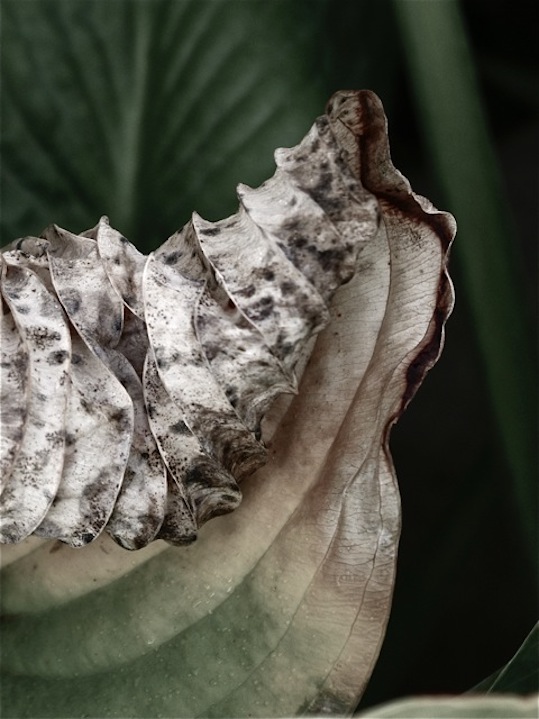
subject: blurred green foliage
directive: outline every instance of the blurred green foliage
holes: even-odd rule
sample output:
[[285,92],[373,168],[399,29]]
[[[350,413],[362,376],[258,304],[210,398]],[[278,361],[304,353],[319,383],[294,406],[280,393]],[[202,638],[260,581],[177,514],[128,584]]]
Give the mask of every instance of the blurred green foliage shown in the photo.
[[[417,693],[463,691],[507,661],[534,622],[537,603],[535,569],[528,558],[535,553],[535,408],[533,287],[536,255],[537,57],[533,2],[433,1],[249,0],[2,0],[1,59],[2,100],[1,245],[23,235],[38,234],[50,221],[77,232],[94,225],[101,214],[147,252],[183,224],[193,209],[214,220],[235,211],[234,187],[239,180],[255,186],[273,173],[272,149],[297,142],[335,89],[370,87],[382,97],[389,119],[394,161],[419,192],[455,214],[460,227],[452,270],[458,297],[444,355],[394,433],[392,446],[403,498],[403,532],[394,607],[384,647],[363,705]],[[457,24],[435,27],[437,7],[458,19]],[[467,65],[458,62],[463,46]]]

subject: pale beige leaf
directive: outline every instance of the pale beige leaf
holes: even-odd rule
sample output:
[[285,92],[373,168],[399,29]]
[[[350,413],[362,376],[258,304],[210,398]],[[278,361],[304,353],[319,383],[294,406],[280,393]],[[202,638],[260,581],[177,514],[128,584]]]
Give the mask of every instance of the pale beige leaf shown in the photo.
[[142,300],[142,277],[146,260],[145,256],[141,253],[120,233],[111,227],[107,217],[102,217],[95,232],[99,255],[103,261],[104,267],[110,282],[128,308],[139,318],[144,319],[144,308]]
[[0,493],[6,483],[22,440],[27,413],[28,371],[28,353],[9,309],[2,298],[2,314],[0,320],[0,347],[1,359],[0,384],[1,388],[0,396]]
[[238,214],[219,223],[208,223],[194,214],[193,226],[203,254],[213,269],[218,279],[240,309],[259,331],[273,354],[292,369],[295,363],[297,348],[303,346],[303,342],[327,323],[327,309],[324,299],[304,276],[286,257],[276,244],[269,239],[241,206]]
[[209,455],[221,463],[238,478],[251,474],[254,469],[263,463],[264,455],[263,449],[239,419],[223,390],[218,384],[206,362],[192,322],[192,312],[204,287],[203,283],[189,279],[158,263],[151,255],[147,262],[143,280],[145,313],[150,343],[161,380],[172,399],[182,410],[185,422]]
[[143,379],[150,426],[170,475],[169,482],[169,505],[160,536],[175,544],[188,544],[196,538],[197,528],[210,518],[234,510],[241,502],[241,493],[233,476],[205,453],[201,444],[184,421],[183,414],[167,392],[160,379],[154,358],[150,353],[147,358]]
[[68,316],[80,335],[94,353],[99,354],[101,348],[113,348],[119,343],[123,327],[123,302],[110,283],[97,251],[97,244],[95,240],[75,235],[54,225],[45,230],[44,236],[50,243],[48,253],[52,282],[60,300]]
[[121,546],[130,549],[138,549],[150,543],[156,536],[163,522],[166,502],[166,469],[148,422],[142,384],[133,367],[125,357],[117,351],[109,350],[107,354],[108,364],[129,394],[133,405],[134,415],[134,430],[122,484],[107,527],[109,532]]
[[[1,598],[7,611],[16,606],[22,618],[7,625],[2,639],[19,694],[24,681],[40,681],[63,707],[68,696],[77,696],[77,711],[93,715],[144,716],[144,712],[169,716],[273,716],[345,714],[352,712],[376,661],[389,616],[400,527],[399,495],[388,445],[390,430],[441,351],[444,324],[452,308],[453,294],[445,266],[455,227],[453,219],[413,193],[407,180],[393,167],[389,155],[385,115],[377,97],[367,91],[338,93],[299,147],[276,152],[278,169],[273,179],[257,190],[240,187],[242,205],[239,214],[220,223],[208,223],[197,217],[146,261],[142,284],[149,348],[143,382],[149,424],[167,469],[167,503],[160,535],[172,543],[196,542],[177,550],[156,542],[130,557],[105,535],[75,556],[69,548],[40,546],[3,570],[9,591]],[[201,526],[207,497],[221,486],[208,481],[214,460],[240,478],[243,458],[230,460],[229,450],[257,457],[257,444],[227,397],[237,382],[230,368],[212,372],[211,339],[197,323],[197,309],[233,357],[240,351],[244,328],[264,338],[264,347],[245,362],[245,373],[260,377],[259,364],[267,346],[288,379],[293,371],[301,376],[297,395],[278,398],[262,424],[262,441],[266,443],[268,463],[240,484],[244,499],[236,511]],[[332,297],[328,324],[318,335],[310,360],[305,359]],[[38,656],[21,640],[28,635],[40,649]],[[223,332],[224,310],[229,311],[233,326]],[[148,699],[147,686],[163,689]],[[204,470],[201,476],[189,476],[190,467]],[[205,311],[217,314],[208,322]]]
[[20,333],[25,349],[22,359],[28,361],[28,391],[24,399],[26,403],[26,419],[21,441],[0,499],[0,542],[18,542],[35,530],[47,511],[58,489],[64,460],[65,417],[68,383],[68,372],[71,356],[71,343],[68,329],[59,304],[31,270],[18,265],[8,252],[2,259],[1,291]]
[[197,335],[210,368],[240,418],[250,431],[259,431],[261,419],[275,398],[284,393],[297,393],[296,375],[285,369],[282,363],[271,352],[262,335],[239,311],[229,300],[228,296],[223,292],[219,302],[206,291],[200,295],[195,312],[195,326]]
[[60,484],[45,518],[35,532],[37,536],[62,540],[75,547],[83,546],[94,540],[100,533],[109,519],[124,476],[131,443],[131,434],[125,429],[130,426],[132,410],[121,387],[108,370],[95,356],[81,339],[73,335],[72,340],[73,351],[65,425],[66,431],[65,459]]

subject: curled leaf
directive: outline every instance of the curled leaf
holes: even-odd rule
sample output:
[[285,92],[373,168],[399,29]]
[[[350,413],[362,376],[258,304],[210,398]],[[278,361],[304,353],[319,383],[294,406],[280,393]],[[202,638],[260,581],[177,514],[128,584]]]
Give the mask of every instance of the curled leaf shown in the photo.
[[[2,524],[0,530],[0,542],[18,542],[35,530],[44,517],[58,489],[64,460],[64,418],[66,407],[68,380],[68,367],[71,357],[71,343],[68,329],[63,319],[59,303],[46,289],[35,273],[8,258],[2,261],[1,289],[3,298],[12,315],[12,322],[19,331],[21,343],[26,350],[24,354],[19,351],[13,362],[28,373],[27,392],[23,399],[27,406],[18,408],[19,414],[25,417],[24,428],[16,433],[20,443],[15,452],[11,451],[13,460],[7,471],[1,496],[2,510]],[[12,416],[18,412],[15,407],[7,414],[8,436]],[[27,368],[19,366],[27,360]]]
[[[156,535],[174,544],[199,539],[180,551],[157,541],[130,556],[104,535],[77,553],[62,544],[31,546],[3,569],[2,611],[12,617],[2,636],[10,707],[29,716],[44,710],[57,716],[289,716],[295,714],[345,714],[352,710],[369,677],[384,634],[391,598],[400,525],[398,492],[388,446],[389,432],[439,354],[454,295],[445,268],[455,228],[453,219],[413,193],[406,179],[391,165],[384,112],[377,97],[366,91],[338,93],[298,149],[277,151],[277,174],[257,191],[240,187],[240,214],[218,224],[205,223],[197,217],[144,262],[131,250],[106,252],[105,269],[118,257],[127,270],[108,274],[136,338],[143,312],[148,340],[144,370],[133,342],[126,343],[142,384],[149,426],[166,469],[167,491],[163,522]],[[118,378],[109,354],[123,344],[109,328],[104,335],[88,330],[94,355]],[[237,480],[259,462],[258,424],[268,462],[241,482],[242,504],[229,515],[200,526],[228,498],[230,509],[238,505]],[[300,376],[297,394],[277,398],[264,416],[274,385],[293,391]],[[236,233],[242,262],[235,263],[233,250]],[[329,323],[318,335],[309,359],[314,336],[329,316]],[[261,368],[268,357],[269,385]],[[127,300],[134,287],[142,301]]]
[[124,475],[129,454],[131,434],[125,431],[125,423],[131,412],[129,399],[115,381],[113,376],[97,359],[81,339],[73,336],[73,352],[70,373],[70,382],[65,423],[65,457],[60,484],[51,506],[45,517],[35,531],[38,536],[62,540],[73,546],[83,546],[99,535],[111,515]]
[[[43,508],[36,519],[4,534],[4,541],[20,541],[33,532],[79,547],[94,540],[104,528],[124,547],[138,550],[158,536],[178,544],[193,540],[200,524],[237,507],[241,494],[237,484],[265,463],[266,451],[260,440],[262,419],[278,394],[297,392],[296,370],[301,372],[312,346],[312,340],[329,320],[328,303],[338,287],[352,278],[357,257],[378,229],[379,214],[376,197],[365,188],[346,157],[347,148],[333,128],[331,115],[320,117],[299,147],[276,152],[277,172],[257,191],[241,185],[239,213],[218,223],[207,222],[197,215],[155,253],[146,258],[103,218],[96,227],[77,236],[56,226],[47,227],[41,238],[23,238],[7,249],[5,261],[27,266],[16,271],[31,275],[36,262],[52,303],[60,301],[63,332],[73,334],[80,349],[68,388],[69,401],[56,412],[57,437],[69,439],[63,471],[58,466],[50,487],[37,489]],[[11,471],[17,449],[7,441],[3,454],[11,489],[0,501],[0,519],[5,523],[16,510],[18,499],[9,504],[9,493],[17,489],[17,475]],[[12,417],[26,412],[27,397],[18,395],[19,408],[6,414],[6,437],[15,436],[20,430]],[[107,411],[108,396],[118,396],[117,415]],[[174,443],[165,438],[172,427],[179,428]],[[100,451],[102,462],[91,463],[90,453]],[[38,321],[43,308],[35,302],[32,310]],[[9,297],[9,277],[3,278],[4,294]],[[172,531],[171,512],[182,525]],[[151,414],[166,418],[166,431]],[[11,384],[22,384],[11,371]],[[45,422],[40,435],[48,434]]]

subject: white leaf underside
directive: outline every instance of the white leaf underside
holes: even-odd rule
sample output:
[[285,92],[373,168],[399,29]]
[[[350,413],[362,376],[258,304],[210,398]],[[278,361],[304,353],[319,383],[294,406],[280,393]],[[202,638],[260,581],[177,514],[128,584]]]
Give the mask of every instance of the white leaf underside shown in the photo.
[[[276,150],[276,174],[258,189],[239,186],[240,209],[236,215],[212,224],[194,214],[191,222],[146,258],[102,218],[95,228],[78,236],[52,225],[40,237],[14,241],[2,254],[2,397],[2,493],[0,497],[0,541],[14,544],[33,534],[80,547],[94,540],[105,529],[123,548],[138,549],[159,538],[176,545],[190,544],[207,519],[235,510],[242,498],[238,484],[265,463],[268,443],[279,423],[275,414],[260,427],[265,414],[280,393],[294,393],[315,337],[329,321],[328,306],[336,290],[354,275],[388,289],[376,293],[368,312],[361,311],[367,337],[372,326],[403,326],[402,358],[393,335],[386,349],[382,329],[366,357],[380,362],[377,382],[391,362],[386,350],[403,362],[424,343],[425,327],[418,324],[417,344],[410,347],[409,329],[425,309],[431,318],[431,348],[409,377],[394,407],[371,407],[373,426],[379,426],[381,440],[439,354],[443,322],[451,308],[451,291],[445,273],[445,257],[454,229],[451,218],[412,193],[406,180],[391,165],[385,137],[385,115],[372,92],[337,93],[303,141],[296,148]],[[433,265],[437,294],[427,285],[410,288],[405,271],[394,272],[399,263],[424,262],[426,270]],[[406,308],[390,299],[399,296],[400,284],[406,284]],[[426,250],[414,256],[414,246]]]

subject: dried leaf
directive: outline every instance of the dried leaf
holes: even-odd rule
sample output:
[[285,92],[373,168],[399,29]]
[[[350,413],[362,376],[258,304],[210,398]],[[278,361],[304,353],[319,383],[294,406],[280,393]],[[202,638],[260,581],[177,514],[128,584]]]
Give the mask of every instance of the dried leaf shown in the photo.
[[[317,334],[329,320],[328,303],[336,289],[352,277],[357,257],[377,232],[379,213],[377,198],[365,189],[351,164],[347,164],[329,116],[320,117],[299,147],[276,152],[277,172],[257,191],[241,185],[239,213],[221,222],[211,223],[194,214],[191,222],[171,237],[158,252],[145,258],[104,218],[92,229],[77,236],[52,224],[40,238],[23,238],[12,245],[27,273],[37,271],[51,297],[57,297],[63,308],[62,325],[80,337],[93,357],[79,344],[78,366],[73,369],[66,411],[54,420],[69,436],[62,482],[56,477],[54,501],[37,533],[78,546],[94,540],[108,522],[111,535],[124,547],[141,548],[158,535],[178,544],[193,540],[200,523],[237,507],[241,494],[236,484],[265,463],[266,451],[259,441],[263,416],[279,394],[297,392],[296,371],[302,372]],[[16,439],[8,440],[3,453],[6,477],[10,472],[17,450]],[[15,438],[20,431],[13,419],[6,419],[6,436]],[[116,420],[107,405],[107,396],[115,396]],[[173,427],[182,427],[172,442],[165,436]],[[100,451],[102,461],[92,465],[89,454]],[[25,396],[19,398],[19,416],[27,410]],[[117,457],[105,445],[116,437]],[[110,427],[96,427],[100,415]],[[173,530],[172,515],[183,525]],[[145,361],[149,372],[142,378]]]
[[122,484],[114,504],[107,530],[120,545],[128,549],[138,549],[146,545],[154,539],[163,521],[166,498],[166,470],[148,422],[142,384],[134,369],[125,356],[110,349],[107,353],[108,364],[127,391],[132,403],[134,414],[133,435]]
[[1,496],[0,515],[0,542],[19,542],[34,531],[45,515],[58,489],[64,460],[64,418],[66,407],[68,380],[68,368],[71,356],[71,341],[58,301],[48,292],[35,273],[17,264],[16,258],[6,254],[2,262],[2,295],[11,312],[26,352],[18,356],[18,361],[28,359],[28,393],[24,398],[25,408],[19,408],[26,416],[20,445],[14,455]]
[[[455,229],[453,219],[417,195],[390,162],[385,118],[379,99],[367,91],[338,93],[299,147],[276,152],[277,174],[259,189],[240,188],[241,212],[217,224],[195,218],[144,262],[103,222],[74,248],[104,247],[100,275],[124,302],[121,325],[129,329],[129,341],[115,334],[118,322],[97,328],[94,309],[87,323],[73,313],[72,324],[106,366],[122,379],[109,354],[123,347],[142,384],[148,423],[166,471],[167,492],[158,536],[173,544],[196,543],[177,551],[158,541],[130,556],[104,535],[77,555],[63,545],[33,547],[4,569],[3,611],[21,614],[6,626],[2,641],[10,675],[10,705],[36,709],[39,696],[68,715],[285,716],[296,714],[343,714],[352,710],[372,670],[385,629],[391,600],[400,523],[399,498],[388,446],[389,432],[438,355],[454,295],[446,272],[447,254]],[[258,462],[262,448],[254,435],[267,405],[279,389],[295,390],[295,376],[301,376],[297,394],[278,397],[262,420],[261,435],[268,454],[267,464],[241,483],[242,503],[234,512],[199,528],[207,518],[238,505],[240,494],[236,482]],[[63,255],[55,248],[49,252],[53,279]],[[79,264],[95,254],[75,250],[72,261]],[[56,279],[60,300],[70,277]],[[328,316],[331,321],[318,336],[309,360],[313,339]],[[26,578],[33,566],[31,589]],[[122,607],[121,622],[113,607]]]
[[158,263],[151,255],[146,264],[143,285],[145,313],[150,343],[161,381],[174,402],[182,409],[185,422],[209,455],[221,463],[239,477],[250,474],[263,463],[263,451],[247,428],[242,424],[229,401],[223,389],[219,386],[206,362],[193,325],[192,313],[205,286],[201,283],[183,276]]
[[127,307],[140,319],[144,319],[144,307],[142,297],[142,277],[146,260],[145,256],[141,253],[124,237],[110,226],[106,218],[101,219],[94,233],[97,242],[99,255],[102,261],[109,280],[112,286],[118,293]]
[[17,329],[13,317],[2,298],[2,311],[0,329],[0,337],[1,367],[0,378],[1,388],[0,399],[1,423],[2,431],[0,435],[0,493],[6,483],[22,440],[27,413],[26,397],[28,392],[28,352]]
[[38,536],[59,539],[75,547],[86,545],[101,533],[111,514],[125,473],[131,442],[131,433],[126,431],[126,418],[131,414],[131,407],[122,389],[108,370],[93,354],[81,339],[73,336],[72,340],[73,352],[70,373],[70,383],[65,424],[66,447],[62,477],[54,500],[45,518],[35,532]]

